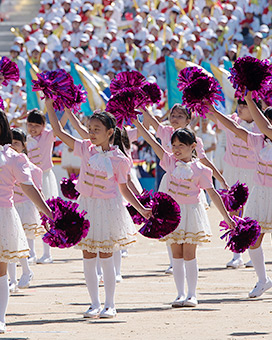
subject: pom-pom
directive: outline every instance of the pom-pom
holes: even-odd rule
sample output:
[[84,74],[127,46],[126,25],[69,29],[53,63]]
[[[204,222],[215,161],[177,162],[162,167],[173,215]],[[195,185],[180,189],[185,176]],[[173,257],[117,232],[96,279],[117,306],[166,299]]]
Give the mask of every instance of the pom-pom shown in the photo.
[[244,183],[240,183],[238,180],[229,190],[223,189],[222,190],[218,190],[219,195],[220,194],[224,204],[227,210],[231,212],[231,211],[235,211],[242,208],[245,204],[247,200],[249,195],[249,191],[247,185]]
[[261,232],[261,228],[256,220],[253,220],[248,217],[242,218],[236,216],[232,216],[237,225],[234,229],[229,229],[229,227],[225,221],[221,221],[219,225],[223,228],[219,231],[223,231],[227,230],[227,232],[222,235],[220,239],[226,239],[227,243],[226,248],[228,247],[232,252],[238,253],[242,253],[246,250],[251,246],[254,246]]
[[78,198],[79,194],[79,192],[75,189],[76,183],[77,185],[78,180],[77,176],[73,173],[68,179],[64,177],[62,179],[60,182],[60,186],[63,196],[69,199],[71,199],[75,200]]
[[165,193],[161,192],[158,192],[153,195],[151,203],[152,213],[151,217],[144,225],[139,231],[143,236],[150,238],[154,238],[159,239],[167,235],[175,230],[179,224],[181,219],[180,212],[180,208],[176,201],[172,197]]
[[272,106],[272,82],[270,82],[268,87],[265,90],[264,88],[263,95],[263,101],[264,101],[266,105],[271,106]]
[[1,96],[0,97],[0,109],[4,110],[5,109],[3,100]]
[[12,81],[18,82],[20,77],[19,74],[19,69],[16,63],[11,61],[10,59],[4,56],[0,61],[0,73],[2,73],[4,77],[4,81],[1,83],[5,86],[7,86],[9,82],[9,81],[13,80]]
[[178,83],[177,87],[178,87],[180,91],[183,91],[185,87],[187,87],[192,81],[201,76],[205,76],[205,73],[199,68],[195,66],[193,67],[187,67],[183,69],[179,72],[178,79]]
[[115,94],[108,102],[106,107],[106,111],[111,113],[115,116],[117,123],[118,127],[122,128],[124,121],[131,126],[131,119],[136,119],[139,112],[135,111],[138,108],[148,104],[149,99],[143,90],[134,88],[132,89],[124,89],[119,93]]
[[52,247],[67,248],[76,245],[83,238],[87,236],[89,229],[90,225],[90,221],[83,219],[87,212],[77,210],[79,205],[76,203],[63,201],[60,197],[47,200],[49,206],[53,212],[54,220],[49,219],[45,214],[41,218],[43,225],[47,231],[43,238],[44,242],[49,244]]
[[[132,218],[134,223],[140,225],[147,220],[129,203],[128,202],[127,208]],[[150,206],[152,191],[148,191],[144,189],[144,190],[141,195],[136,195],[137,198],[144,207],[150,207]]]
[[159,87],[156,83],[148,83],[141,87],[141,88],[147,95],[150,99],[150,103],[151,105],[159,103],[161,100],[161,91]]
[[111,81],[110,88],[111,94],[114,95],[125,89],[132,88],[136,87],[136,88],[140,87],[146,83],[146,79],[140,72],[136,71],[124,71],[126,72],[121,72]]
[[250,56],[246,56],[236,60],[233,66],[230,70],[231,75],[229,78],[233,85],[236,91],[234,96],[238,98],[243,98],[248,91],[252,91],[252,97],[259,101],[259,95],[263,100],[266,87],[268,87],[271,80],[272,72],[272,66],[270,65],[268,60],[260,60],[256,58]]
[[205,75],[203,75],[198,77],[186,86],[183,91],[183,98],[182,96],[183,103],[188,109],[198,114],[204,118],[206,118],[205,113],[207,113],[209,110],[206,104],[207,102],[212,105],[214,104],[216,100],[222,101],[222,98],[220,94],[220,90],[221,88],[218,82],[212,77]]
[[81,84],[80,83],[77,87],[75,84],[74,88],[75,94],[75,101],[73,107],[75,113],[79,111],[80,109],[80,105],[85,102],[86,102],[87,93],[88,92],[84,90]]

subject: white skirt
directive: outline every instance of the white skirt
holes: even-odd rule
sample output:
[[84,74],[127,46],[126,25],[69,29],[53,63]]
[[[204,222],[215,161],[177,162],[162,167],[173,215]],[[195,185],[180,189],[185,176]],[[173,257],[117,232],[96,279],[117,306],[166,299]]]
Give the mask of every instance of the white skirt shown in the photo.
[[249,217],[252,219],[257,220],[261,228],[261,233],[272,233],[272,211],[271,207],[272,191],[272,187],[261,186],[255,185],[252,190],[249,196],[247,203],[246,203],[243,216],[245,217]]
[[137,232],[133,222],[125,206],[124,207],[122,196],[118,195],[116,198],[106,199],[102,199],[80,196],[78,200],[79,205],[79,209],[87,211],[87,215],[84,216],[90,221],[90,227],[88,235],[75,247],[79,249],[94,253],[100,252],[111,253],[123,249],[136,242],[136,236]]
[[52,169],[50,169],[48,170],[43,172],[43,180],[42,191],[44,195],[46,200],[53,197],[58,197],[58,186],[56,178],[54,173]]
[[135,187],[138,191],[140,193],[142,193],[143,189],[141,185],[137,176],[137,170],[134,168],[132,168],[130,172],[131,180],[133,183]]
[[207,214],[205,208],[203,204],[199,202],[195,204],[184,204],[180,205],[181,213],[181,220],[179,226],[171,233],[159,241],[166,241],[168,246],[173,243],[181,244],[185,243],[194,244],[200,245],[207,242],[210,242],[212,234]]
[[61,160],[61,164],[62,168],[66,169],[70,167],[73,168],[79,169],[80,167],[81,162],[81,158],[77,156],[75,156],[73,151],[70,152],[68,146],[64,145],[63,146]]
[[18,214],[15,207],[7,207],[9,208],[0,207],[0,217],[1,215],[0,224],[0,262],[17,262],[21,258],[27,258],[29,255],[29,249],[27,240]]
[[42,227],[39,212],[37,208],[32,201],[26,201],[24,202],[15,204],[15,207],[19,215],[24,230],[27,238],[30,239],[35,239],[35,237],[46,234],[45,233],[45,229]]
[[254,185],[253,177],[254,178],[255,169],[246,169],[242,168],[234,167],[225,162],[224,163],[223,175],[227,182],[229,186],[231,186],[237,182],[238,180],[242,183],[246,183],[249,189],[249,192],[251,192]]

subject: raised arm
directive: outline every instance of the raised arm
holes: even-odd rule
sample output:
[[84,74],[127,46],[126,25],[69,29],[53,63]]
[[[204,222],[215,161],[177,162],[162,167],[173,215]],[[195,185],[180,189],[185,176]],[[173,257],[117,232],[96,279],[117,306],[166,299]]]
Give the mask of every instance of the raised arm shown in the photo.
[[209,109],[213,116],[223,124],[226,128],[230,130],[234,133],[245,142],[247,143],[247,138],[248,134],[247,130],[242,127],[233,120],[230,118],[224,115],[216,109],[213,106],[209,105]]
[[157,131],[160,125],[160,123],[154,116],[151,108],[146,108],[145,110],[143,109],[141,110],[142,114],[143,112],[144,120],[149,127],[150,125]]
[[245,98],[246,101],[252,117],[260,130],[263,134],[271,139],[272,139],[272,126],[268,119],[264,116],[260,109],[258,108],[256,104],[252,99],[252,92],[248,92]]
[[156,154],[159,158],[160,159],[162,159],[165,152],[165,151],[155,138],[139,121],[135,119],[134,121],[133,119],[133,124],[135,125],[138,130],[138,132],[153,149]]
[[72,113],[70,109],[66,108],[65,109],[65,113],[67,116],[67,117],[71,123],[73,127],[79,134],[83,139],[89,139],[89,133],[88,128],[84,126],[76,116]]
[[56,136],[57,136],[66,144],[72,149],[74,149],[74,143],[76,139],[69,134],[65,131],[64,130],[61,125],[57,118],[53,105],[53,100],[48,98],[46,98],[45,101],[50,122],[55,135]]

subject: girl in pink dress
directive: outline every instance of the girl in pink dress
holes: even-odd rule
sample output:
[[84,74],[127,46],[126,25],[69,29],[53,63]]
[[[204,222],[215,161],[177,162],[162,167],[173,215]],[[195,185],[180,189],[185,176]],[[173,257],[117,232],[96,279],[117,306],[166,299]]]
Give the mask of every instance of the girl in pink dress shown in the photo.
[[[130,215],[124,205],[120,192],[141,214],[147,218],[151,217],[151,209],[144,208],[136,198],[127,185],[127,179],[130,168],[129,160],[117,147],[109,145],[113,140],[116,123],[114,116],[106,112],[94,113],[88,120],[89,139],[81,140],[74,138],[64,131],[56,118],[52,99],[45,99],[51,124],[56,135],[73,150],[75,155],[79,156],[82,160],[80,174],[76,188],[80,193],[78,200],[81,209],[87,211],[87,217],[90,221],[91,226],[87,237],[81,240],[77,247],[83,251],[83,257],[84,273],[88,290],[92,301],[90,308],[84,313],[84,317],[91,318],[111,318],[117,315],[114,303],[114,297],[116,278],[112,253],[133,244],[136,240],[136,231]],[[98,280],[96,260],[98,251],[103,272],[105,293],[106,298],[103,310],[102,310],[98,292]]]
[[[34,109],[28,112],[27,123],[28,136],[27,137],[27,150],[28,156],[31,162],[35,165],[39,167],[43,172],[43,181],[42,191],[44,195],[46,200],[50,198],[58,196],[58,187],[57,183],[56,178],[52,169],[53,168],[52,155],[53,147],[55,139],[54,135],[53,130],[47,130],[45,127],[45,117],[42,112],[36,109]],[[51,250],[48,244],[43,242],[43,254],[41,258],[36,261],[40,264],[52,263]]]
[[7,274],[7,266],[9,262],[16,262],[21,258],[27,258],[29,254],[27,240],[18,214],[14,206],[13,199],[13,193],[15,182],[19,183],[23,191],[33,202],[38,208],[51,218],[53,217],[50,209],[42,198],[40,193],[32,182],[31,174],[26,156],[22,154],[19,154],[10,147],[12,140],[12,136],[8,121],[4,112],[0,109],[0,217],[1,215],[0,224],[0,333],[5,333],[5,315],[8,303],[9,290]]
[[[200,162],[193,156],[197,143],[194,133],[185,128],[176,130],[171,138],[172,153],[167,152],[143,126],[138,120],[133,122],[142,136],[151,146],[161,161],[160,164],[166,172],[166,193],[173,197],[181,207],[181,220],[179,226],[174,231],[163,239],[171,246],[173,257],[173,272],[178,294],[176,299],[172,304],[173,307],[194,307],[197,305],[196,290],[198,274],[198,269],[196,257],[196,246],[210,241],[211,235],[210,225],[204,205],[200,201],[200,190],[205,189],[222,215],[228,225],[233,228],[235,223],[230,216],[222,202],[221,198],[213,186],[212,179],[212,171]],[[188,287],[187,298],[185,295],[185,276],[186,278]]]
[[249,254],[258,278],[258,282],[249,294],[249,298],[253,298],[261,296],[264,292],[272,287],[272,280],[267,276],[263,252],[261,245],[265,233],[272,233],[272,211],[271,207],[272,187],[272,111],[270,106],[263,114],[252,99],[251,91],[245,97],[251,115],[262,133],[257,133],[251,132],[237,124],[236,122],[222,114],[214,108],[210,106],[210,110],[216,119],[222,123],[238,137],[242,140],[255,156],[255,168],[253,180],[254,184],[244,210],[244,216],[249,217],[258,221],[261,227],[261,234],[254,246],[250,247]]

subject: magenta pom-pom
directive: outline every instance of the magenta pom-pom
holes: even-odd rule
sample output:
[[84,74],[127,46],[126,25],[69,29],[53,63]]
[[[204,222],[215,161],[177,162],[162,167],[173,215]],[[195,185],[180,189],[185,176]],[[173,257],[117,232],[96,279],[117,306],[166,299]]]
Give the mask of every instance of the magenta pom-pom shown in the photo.
[[263,98],[262,98],[266,105],[268,106],[272,106],[272,78],[271,81],[268,86],[268,87],[264,89],[263,94]]
[[226,208],[229,212],[238,210],[242,208],[245,204],[247,200],[249,195],[249,191],[247,185],[244,183],[240,183],[238,180],[229,190],[223,189],[222,190],[218,190],[219,195],[220,194],[224,204]]
[[87,91],[83,89],[82,85],[80,83],[79,85],[75,86],[77,85],[74,86],[75,96],[75,101],[73,107],[75,113],[79,111],[80,111],[80,107],[82,103],[86,102],[87,96]]
[[[138,225],[142,225],[141,224],[146,221],[146,219],[129,203],[128,202],[127,208],[134,223]],[[137,198],[144,207],[150,207],[150,204],[152,196],[152,191],[148,191],[144,189],[141,195],[136,195]]]
[[47,203],[53,212],[54,220],[49,219],[45,214],[41,218],[43,225],[47,231],[43,238],[44,242],[49,244],[51,247],[68,248],[73,246],[80,242],[82,238],[86,237],[88,233],[90,225],[90,222],[84,218],[87,212],[78,210],[79,205],[70,201],[66,202],[59,197],[47,200]]
[[5,108],[4,107],[4,103],[2,98],[0,95],[0,109],[4,110]]
[[176,201],[172,197],[165,193],[161,192],[156,192],[153,196],[151,201],[152,215],[150,219],[145,222],[144,226],[138,231],[145,237],[158,239],[162,238],[166,236],[175,230],[178,226],[180,222],[181,217],[180,212],[180,208]]
[[115,117],[117,122],[117,126],[121,128],[123,127],[123,123],[125,122],[131,126],[131,119],[136,119],[139,112],[136,111],[137,108],[145,106],[148,102],[149,98],[144,91],[139,88],[134,88],[132,89],[124,89],[120,92],[111,97],[106,106],[106,111],[112,113]]
[[9,82],[9,81],[13,81],[18,82],[20,78],[19,69],[16,63],[12,61],[8,58],[4,56],[3,56],[1,60],[0,61],[0,73],[2,73],[4,77],[4,82],[3,80],[2,85],[7,86]]
[[60,182],[60,186],[63,196],[69,199],[71,199],[75,200],[79,197],[79,193],[75,188],[76,185],[78,181],[78,178],[73,172],[69,178],[66,178],[64,176]]
[[268,60],[260,60],[256,58],[250,56],[246,56],[236,60],[233,66],[230,70],[231,75],[229,78],[235,90],[235,97],[242,98],[246,95],[248,91],[252,91],[252,97],[258,100],[260,96],[262,100],[266,91],[270,84],[272,75],[272,67]]
[[159,86],[155,83],[146,83],[146,84],[141,87],[141,88],[147,95],[150,99],[150,103],[151,105],[159,103],[161,100],[161,91]]
[[178,87],[180,91],[183,91],[185,87],[186,87],[195,79],[201,76],[204,76],[205,74],[202,69],[199,68],[195,66],[193,67],[187,67],[183,69],[179,72],[178,79],[177,78],[178,82],[177,88]]
[[143,86],[146,82],[146,79],[140,72],[136,71],[124,71],[126,72],[121,72],[117,74],[115,78],[111,81],[110,88],[111,94],[114,95],[125,89],[137,87],[136,88]]
[[253,220],[248,217],[242,218],[236,216],[232,216],[236,223],[236,227],[233,229],[229,229],[229,227],[225,221],[221,221],[219,225],[223,228],[219,231],[223,231],[228,230],[221,237],[221,239],[226,239],[227,243],[225,248],[229,248],[232,252],[237,253],[242,253],[246,250],[251,246],[254,246],[261,232],[261,228],[256,220]]

